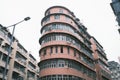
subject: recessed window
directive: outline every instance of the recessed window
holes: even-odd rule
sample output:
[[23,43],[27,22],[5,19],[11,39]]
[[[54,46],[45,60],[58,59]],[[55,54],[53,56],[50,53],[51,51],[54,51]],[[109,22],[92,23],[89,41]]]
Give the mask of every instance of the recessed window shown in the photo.
[[[3,54],[2,61],[6,62],[7,55],[5,54]],[[8,63],[9,65],[10,59],[9,57]]]
[[76,56],[76,50],[74,48],[74,56]]
[[44,57],[46,54],[46,49],[44,49],[43,54]]
[[44,23],[45,23],[49,21],[50,21],[50,17],[48,17],[44,19]]
[[[52,60],[46,60],[44,63],[42,63],[39,66],[41,71],[42,69],[46,69],[46,68],[73,68],[73,69],[76,69],[76,70],[84,73],[90,77],[92,78],[96,78],[95,72],[90,69],[86,67],[80,63],[79,63],[73,60],[69,60],[69,59],[52,59]],[[67,80],[76,80],[74,77],[73,79],[67,79]],[[55,80],[64,80],[64,79],[55,79]],[[54,79],[51,79],[51,80],[54,80]],[[82,79],[79,79],[79,80],[82,80]],[[48,79],[45,79],[48,80]],[[66,79],[65,80],[66,80]],[[78,79],[77,79],[78,80]],[[95,80],[95,79],[94,80]]]
[[70,49],[71,48],[67,47],[68,54],[70,54]]
[[54,15],[54,19],[60,19],[60,15]]
[[81,59],[81,55],[79,53],[79,59]]
[[50,52],[52,55],[53,51],[53,47],[50,47]]
[[63,52],[63,46],[61,46],[60,51],[62,54]]
[[50,21],[50,17],[47,17],[46,19],[46,23],[48,21]]
[[55,52],[58,53],[58,46],[55,47]]
[[1,61],[2,54],[1,50],[0,53],[0,59]]
[[60,9],[59,12],[62,13],[63,13],[63,9]]
[[67,15],[65,18],[66,21],[69,21],[70,19]]
[[0,46],[2,44],[3,40],[4,39],[0,38]]
[[50,11],[48,11],[47,15],[51,14],[50,13]]

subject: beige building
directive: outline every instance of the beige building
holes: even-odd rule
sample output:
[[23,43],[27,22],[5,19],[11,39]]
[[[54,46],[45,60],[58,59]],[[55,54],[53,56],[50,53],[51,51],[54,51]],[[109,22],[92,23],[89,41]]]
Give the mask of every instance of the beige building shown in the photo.
[[[7,66],[7,71],[6,75],[5,80],[37,80],[39,75],[38,76],[39,68],[37,66],[37,62],[35,58],[20,44],[18,40],[17,40],[14,36],[12,45],[11,47],[12,51],[9,57],[9,64]],[[8,54],[8,50],[10,45],[10,41],[11,33],[7,30],[2,29],[2,26],[0,26],[0,80],[2,80],[3,74],[5,67],[6,57],[7,59]]]

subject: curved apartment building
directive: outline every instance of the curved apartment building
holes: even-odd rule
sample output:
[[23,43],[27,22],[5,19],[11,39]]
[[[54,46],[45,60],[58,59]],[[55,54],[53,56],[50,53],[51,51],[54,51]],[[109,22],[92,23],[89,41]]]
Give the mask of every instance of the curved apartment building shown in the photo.
[[94,58],[93,58],[90,39],[91,37],[87,31],[87,28],[83,25],[80,22],[78,18],[76,18],[76,17],[73,12],[72,12],[68,9],[62,6],[53,6],[49,8],[48,8],[45,13],[45,17],[42,19],[41,23],[42,27],[40,32],[41,32],[42,35],[40,39],[39,40],[41,47],[39,52],[40,58],[41,59],[38,65],[39,65],[40,69],[40,80],[96,80],[96,74],[94,62]]

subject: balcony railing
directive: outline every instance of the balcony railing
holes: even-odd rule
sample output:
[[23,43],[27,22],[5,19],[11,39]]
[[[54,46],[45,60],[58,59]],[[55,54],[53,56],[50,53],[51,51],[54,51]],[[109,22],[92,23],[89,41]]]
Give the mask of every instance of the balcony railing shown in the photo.
[[82,47],[82,52],[92,59],[93,59],[92,53],[89,53],[88,51],[83,48]]
[[7,36],[6,34],[1,31],[0,30],[0,35],[9,42],[10,42],[10,40]]
[[36,62],[36,61],[31,58],[30,57],[30,60],[35,66]]
[[27,57],[27,54],[23,49],[17,48],[17,52],[18,50],[23,56]]
[[36,69],[30,65],[28,65],[29,69],[33,72],[35,72]]
[[20,68],[16,68],[15,66],[14,71],[16,71],[18,73],[23,74],[21,75],[25,74],[25,70],[21,70]]
[[104,51],[105,50],[103,50],[98,47],[97,46],[97,50],[100,52],[102,52],[100,53],[106,57],[106,55]]
[[26,61],[20,58],[16,58],[17,61],[21,63],[25,66],[26,65]]
[[[0,65],[4,67],[6,62],[1,60],[0,61]],[[9,65],[7,65],[7,69],[9,69]]]
[[28,77],[28,80],[34,80],[34,77]]
[[[0,72],[0,78],[2,78],[3,76],[2,72],[1,74]],[[5,80],[7,80],[7,77],[5,77]],[[2,79],[0,79],[0,80],[1,80]]]

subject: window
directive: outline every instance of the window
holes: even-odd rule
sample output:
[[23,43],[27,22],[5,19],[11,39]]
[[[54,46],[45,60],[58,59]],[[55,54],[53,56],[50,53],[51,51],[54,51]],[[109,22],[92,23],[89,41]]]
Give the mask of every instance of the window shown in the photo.
[[74,56],[76,56],[76,50],[74,48]]
[[[51,59],[53,60],[48,61],[50,60],[46,60],[43,64],[42,62],[39,66],[40,68],[40,70],[48,68],[66,68],[66,67],[75,69],[87,75],[92,78],[95,78],[96,77],[95,72],[91,70],[83,65],[77,62],[72,60],[62,59]],[[70,80],[69,78],[68,80]],[[73,78],[72,80],[74,80]],[[52,80],[53,80],[53,79],[52,78]]]
[[60,9],[59,12],[62,13],[63,13],[63,9]]
[[[6,43],[4,46],[2,46],[3,49],[7,51],[9,50],[9,47],[10,45]],[[11,49],[11,51],[12,51],[12,50]]]
[[[0,74],[3,74],[3,72],[5,68],[1,66],[0,67]],[[7,68],[6,74],[7,76],[8,70]],[[2,80],[1,77],[0,80]]]
[[66,21],[69,21],[69,17],[67,15],[65,18]]
[[[7,56],[6,54],[3,54],[2,61],[6,62]],[[8,63],[9,65],[10,59],[9,57]]]
[[3,40],[4,39],[0,38],[0,47],[1,45]]
[[50,47],[50,52],[52,55],[53,51],[53,47]]
[[61,46],[60,51],[62,54],[63,52],[63,46]]
[[82,78],[70,75],[50,75],[46,76],[40,77],[40,80],[84,80]]
[[54,15],[54,19],[60,19],[60,15]]
[[79,59],[81,59],[81,55],[79,53]]
[[[81,49],[81,47],[82,46],[78,39],[76,39],[73,37],[69,35],[63,34],[65,35],[61,34],[50,34],[48,37],[46,34],[46,36],[42,38],[41,43],[41,44],[46,43],[52,41],[65,41],[69,43],[67,44],[72,44]],[[82,48],[83,51],[88,55],[90,54],[88,53],[86,53],[84,48]],[[87,49],[86,51],[88,52]],[[91,53],[90,55],[92,55]]]
[[50,17],[47,17],[44,21],[45,24],[47,22],[50,21]]
[[64,24],[60,24],[56,23],[58,24],[53,24],[45,26],[42,31],[42,33],[53,30],[64,30],[77,34],[78,35],[80,34],[75,33],[75,31],[71,26]]
[[1,50],[0,53],[0,59],[1,61],[2,54]]
[[48,11],[47,15],[51,14],[50,13],[50,11]]
[[50,17],[47,17],[46,19],[46,23],[48,21],[50,21]]
[[43,54],[44,57],[46,54],[46,49],[44,49]]
[[68,47],[67,46],[68,54],[70,54],[70,48]]
[[35,69],[36,67],[33,63],[29,62],[28,61],[28,65],[31,69]]
[[58,52],[58,46],[54,47],[56,48],[55,51],[57,54]]
[[6,62],[7,57],[8,56],[4,54],[2,60],[2,61]]

